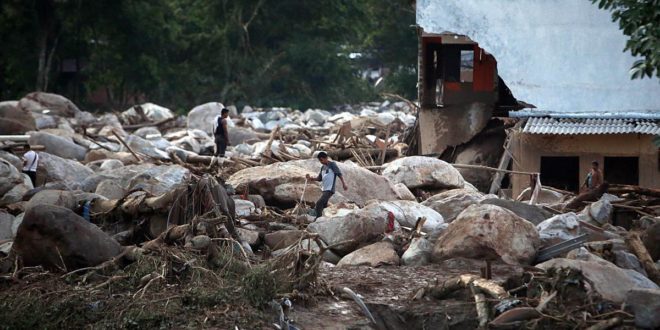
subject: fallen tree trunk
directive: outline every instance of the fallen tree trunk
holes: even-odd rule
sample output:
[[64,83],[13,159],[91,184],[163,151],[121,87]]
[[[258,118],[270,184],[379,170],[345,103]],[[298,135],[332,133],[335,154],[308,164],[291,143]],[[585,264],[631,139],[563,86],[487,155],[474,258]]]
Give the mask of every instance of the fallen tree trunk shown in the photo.
[[597,201],[604,193],[608,191],[609,185],[606,181],[598,187],[596,189],[580,194],[569,201],[563,210],[579,210],[584,206],[584,202],[591,201]]
[[657,284],[660,284],[660,272],[657,268],[654,262],[645,246],[637,233],[631,232],[626,236],[625,241],[626,244],[630,249],[637,257],[648,275],[648,278]]

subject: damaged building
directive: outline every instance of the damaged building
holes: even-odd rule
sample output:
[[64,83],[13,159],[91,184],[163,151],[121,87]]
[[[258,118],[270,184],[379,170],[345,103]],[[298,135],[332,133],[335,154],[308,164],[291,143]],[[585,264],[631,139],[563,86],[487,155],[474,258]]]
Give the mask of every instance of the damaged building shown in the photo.
[[660,103],[658,78],[630,81],[627,71],[636,58],[622,51],[626,39],[607,13],[588,2],[576,4],[573,0],[562,0],[548,3],[526,0],[509,1],[505,7],[499,1],[481,0],[422,0],[417,2],[417,21],[419,41],[418,60],[418,89],[420,106],[414,139],[416,143],[411,143],[410,153],[438,157],[446,161],[467,166],[459,169],[463,176],[482,191],[496,192],[501,185],[503,193],[515,197],[530,185],[530,175],[495,176],[494,172],[477,169],[473,165],[483,165],[523,173],[540,173],[541,184],[577,193],[593,161],[599,161],[607,182],[653,188],[660,186],[659,146],[653,142],[660,133]]

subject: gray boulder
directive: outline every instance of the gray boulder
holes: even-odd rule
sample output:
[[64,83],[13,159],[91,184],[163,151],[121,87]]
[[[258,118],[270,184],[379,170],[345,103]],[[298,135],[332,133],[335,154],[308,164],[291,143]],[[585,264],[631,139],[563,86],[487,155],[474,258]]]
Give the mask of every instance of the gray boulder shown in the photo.
[[439,228],[447,228],[442,215],[432,209],[413,201],[401,200],[403,201],[373,201],[366,205],[365,209],[372,213],[379,213],[387,215],[388,213],[392,213],[394,215],[394,219],[402,226],[410,228],[414,228],[419,218],[427,218],[422,228],[424,232],[431,232]]
[[119,183],[114,180],[102,180],[98,185],[95,191],[96,194],[103,196],[108,199],[114,200],[118,200],[124,197],[126,193]]
[[124,163],[119,160],[115,159],[108,159],[103,161],[99,167],[99,170],[102,171],[111,170],[119,168],[124,166]]
[[7,101],[3,102],[0,102],[0,134],[7,135],[19,135],[24,134],[29,131],[33,131],[37,129],[35,119],[30,112],[18,107],[18,102],[14,101]]
[[[478,204],[483,198],[482,194],[471,190],[461,189],[450,190],[450,191],[433,196],[422,203],[424,205],[434,210],[442,215],[446,223],[450,223],[464,210],[471,205]],[[449,194],[448,192],[454,192],[453,194]]]
[[613,208],[610,202],[602,199],[598,201],[591,204],[583,209],[581,213],[586,216],[592,221],[596,224],[601,226],[607,223],[611,223],[611,217],[613,212]]
[[531,205],[526,203],[502,199],[496,198],[492,198],[490,199],[486,199],[481,202],[481,204],[485,204],[496,205],[511,211],[520,217],[536,225],[553,216],[551,212],[547,211],[541,207],[535,205]]
[[0,210],[0,240],[12,239],[13,238],[12,227],[15,220],[15,217],[12,215],[3,210]]
[[70,182],[81,182],[94,173],[93,171],[87,167],[76,161],[62,158],[45,152],[37,152],[40,158],[39,160],[38,171],[43,171],[45,182],[53,182],[57,181]]
[[213,122],[216,118],[216,117],[221,115],[221,111],[224,107],[223,103],[215,102],[210,102],[195,107],[189,111],[187,118],[187,127],[189,130],[194,129],[199,129],[211,135],[213,134]]
[[603,298],[618,303],[625,302],[628,291],[635,289],[653,289],[658,290],[659,288],[656,284],[638,272],[628,269],[622,269],[610,263],[567,259],[563,258],[556,258],[537,265],[535,266],[545,270],[554,269],[570,269],[580,271],[585,278],[591,282],[591,288]]
[[74,117],[81,112],[76,105],[65,97],[55,94],[40,92],[34,92],[28,94],[20,100],[18,106],[22,109],[28,111],[40,113],[47,113],[50,115],[54,115],[64,117]]
[[[307,227],[307,230],[314,233],[318,233],[323,242],[329,245],[340,244],[332,249],[342,256],[353,251],[362,244],[372,242],[382,234],[388,231],[388,216],[386,212],[382,212],[379,208],[371,208],[367,208],[351,212],[345,215],[329,218],[321,217]],[[395,230],[399,225],[395,224]]]
[[37,193],[31,198],[26,206],[26,211],[39,205],[54,205],[68,209],[73,210],[76,206],[76,199],[73,193],[69,191],[55,190],[42,190]]
[[660,290],[656,289],[633,289],[628,292],[624,303],[632,310],[635,316],[635,324],[637,327],[651,329],[656,329],[660,328]]
[[6,160],[8,162],[13,165],[16,169],[21,170],[22,170],[23,162],[21,158],[16,155],[12,153],[1,150],[0,151],[0,159]]
[[445,189],[464,188],[465,181],[457,169],[450,164],[436,158],[420,156],[412,156],[397,159],[385,165],[382,174],[393,183],[402,183],[410,189],[419,188],[428,188]]
[[114,257],[123,251],[120,245],[110,236],[72,211],[68,209],[52,205],[42,205],[28,209],[19,228],[14,242],[13,249],[21,259],[25,266],[43,266],[49,269],[64,271],[69,271],[85,267],[95,266]]
[[575,213],[570,212],[565,214],[560,214],[543,221],[536,226],[543,246],[548,246],[577,237],[580,233],[579,218]]
[[4,159],[0,159],[0,195],[1,197],[17,185],[23,183],[24,178],[21,172],[15,167]]
[[[155,144],[150,141],[135,135],[130,135],[124,139],[127,144],[134,152],[145,155],[152,158],[162,160],[169,160],[168,154],[162,150],[158,149]],[[121,151],[125,152],[129,151],[126,147],[122,145]]]
[[407,250],[403,254],[401,258],[401,264],[409,266],[419,266],[428,264],[430,262],[431,254],[433,249],[433,245],[428,239],[421,237],[417,237],[412,240]]
[[30,137],[28,142],[32,145],[43,145],[45,148],[45,152],[67,159],[83,160],[87,152],[87,149],[74,143],[69,139],[63,138],[59,136],[42,132],[34,132],[30,133]]

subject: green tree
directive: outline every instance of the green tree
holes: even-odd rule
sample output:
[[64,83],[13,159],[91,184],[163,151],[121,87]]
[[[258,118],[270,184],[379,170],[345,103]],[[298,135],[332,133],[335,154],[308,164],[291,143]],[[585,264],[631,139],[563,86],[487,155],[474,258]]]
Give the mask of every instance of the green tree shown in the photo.
[[618,21],[620,28],[629,38],[623,51],[630,51],[633,56],[640,56],[642,59],[635,61],[630,71],[631,77],[633,79],[656,76],[660,78],[660,23],[660,0],[590,0],[595,3],[602,9],[612,11],[612,19],[614,22]]

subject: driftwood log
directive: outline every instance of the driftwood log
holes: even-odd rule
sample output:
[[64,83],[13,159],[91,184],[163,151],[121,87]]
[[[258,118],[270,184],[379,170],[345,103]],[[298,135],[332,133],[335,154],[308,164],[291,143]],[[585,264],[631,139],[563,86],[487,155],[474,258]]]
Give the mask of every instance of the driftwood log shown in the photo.
[[654,262],[645,246],[637,233],[631,232],[626,236],[625,241],[626,244],[630,249],[638,258],[649,278],[650,279],[657,284],[660,284],[660,272],[657,268]]
[[579,210],[584,206],[584,202],[597,201],[604,193],[608,191],[609,185],[606,181],[598,187],[596,189],[580,194],[572,199],[568,202],[564,209],[567,210]]
[[654,197],[660,198],[660,189],[645,188],[633,185],[629,185],[611,184],[608,190],[610,193],[617,194],[632,193]]

